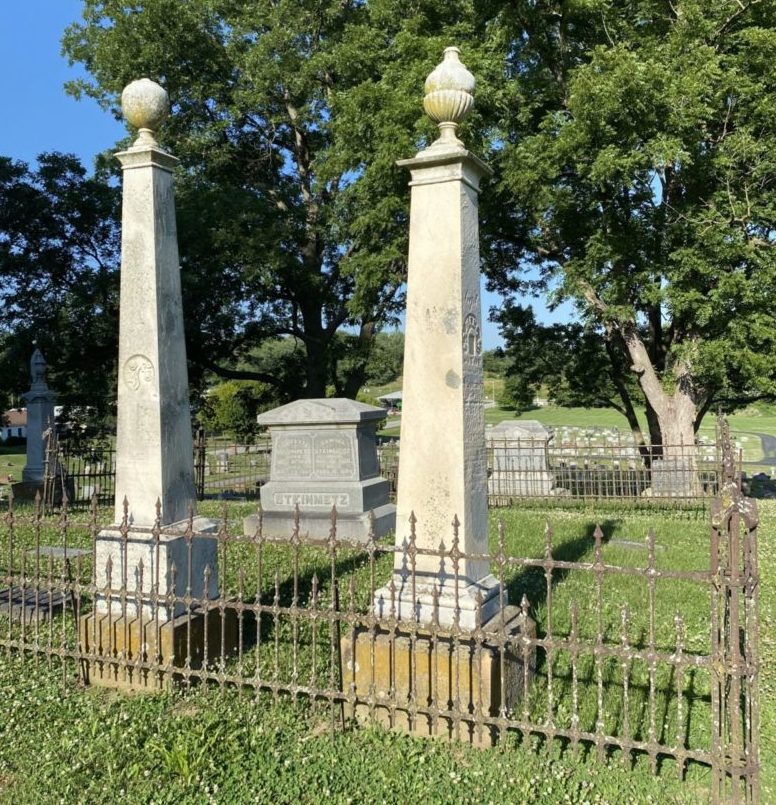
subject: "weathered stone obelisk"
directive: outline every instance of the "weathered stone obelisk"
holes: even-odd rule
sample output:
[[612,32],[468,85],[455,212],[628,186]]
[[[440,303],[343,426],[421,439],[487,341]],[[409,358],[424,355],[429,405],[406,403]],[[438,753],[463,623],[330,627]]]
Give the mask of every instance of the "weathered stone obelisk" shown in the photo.
[[[456,127],[473,106],[474,79],[460,61],[458,48],[447,48],[443,61],[427,78],[424,106],[429,116],[439,124],[440,138],[414,158],[397,163],[409,169],[412,177],[401,443],[397,504],[396,548],[410,546],[411,516],[415,521],[415,548],[437,551],[442,541],[449,551],[452,546],[454,516],[458,518],[458,549],[466,555],[487,553],[487,479],[481,347],[481,314],[478,215],[479,182],[492,171],[456,137]],[[400,619],[410,619],[417,608],[420,621],[431,622],[434,588],[438,594],[440,624],[473,628],[478,617],[485,623],[499,607],[499,584],[489,571],[487,560],[460,558],[457,580],[450,560],[440,569],[440,556],[418,554],[414,560],[415,578],[413,585],[407,553],[401,550],[396,554],[394,581],[397,591],[397,611]],[[381,590],[384,605],[387,601],[387,590]]]
[[[153,133],[168,115],[169,103],[165,89],[146,78],[128,84],[121,97],[126,120],[140,131],[132,147],[116,155],[122,165],[123,189],[116,467],[115,525],[99,533],[95,550],[96,614],[85,616],[82,634],[85,644],[105,648],[109,630],[114,650],[126,659],[149,649],[149,639],[162,641],[157,653],[174,665],[185,659],[173,656],[176,630],[184,627],[193,640],[190,665],[201,659],[203,627],[198,609],[203,599],[217,596],[217,540],[207,537],[188,538],[189,518],[196,505],[190,412],[172,172],[179,161],[159,147]],[[148,682],[132,677],[132,667],[109,663],[93,663],[91,678],[98,683],[148,687]],[[200,534],[216,529],[213,523],[195,517],[191,531]]]
[[[477,207],[480,180],[491,171],[456,138],[456,127],[473,105],[474,78],[460,62],[458,48],[446,48],[444,60],[426,79],[425,110],[440,125],[440,138],[414,158],[397,163],[411,171],[411,202],[403,396],[395,558],[392,580],[375,593],[374,607],[379,629],[360,628],[342,639],[343,668],[356,698],[355,716],[373,713],[387,724],[416,733],[442,735],[488,744],[495,737],[493,730],[468,718],[472,713],[487,718],[509,711],[532,677],[534,648],[522,638],[536,634],[528,613],[507,605],[506,592],[490,571],[488,555],[487,488],[481,341],[481,310]],[[459,709],[457,718],[439,714],[451,706]]]

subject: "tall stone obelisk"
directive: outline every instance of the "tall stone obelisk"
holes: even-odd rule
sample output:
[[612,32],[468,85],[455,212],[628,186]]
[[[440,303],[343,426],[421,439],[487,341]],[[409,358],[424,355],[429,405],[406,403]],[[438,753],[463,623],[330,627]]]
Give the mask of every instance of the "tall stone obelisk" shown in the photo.
[[207,600],[217,596],[217,539],[202,534],[216,530],[214,522],[192,517],[196,503],[188,384],[174,200],[173,172],[178,160],[160,148],[153,133],[169,113],[169,100],[164,89],[147,78],[128,84],[121,97],[125,118],[140,131],[131,148],[117,154],[123,170],[122,245],[120,301],[115,525],[100,531],[95,544],[95,610],[81,619],[82,642],[99,659],[89,663],[92,683],[147,688],[161,685],[160,674],[141,674],[137,667],[155,656],[159,665],[196,667],[203,659],[204,634],[213,626],[201,609]]
[[[435,587],[438,594],[440,624],[473,628],[479,617],[483,623],[499,609],[499,582],[490,574],[487,560],[460,558],[456,574],[451,560],[421,553],[408,558],[413,517],[416,549],[437,551],[442,541],[448,551],[452,549],[455,517],[458,521],[458,550],[466,555],[487,553],[487,480],[481,346],[481,311],[478,218],[479,181],[492,171],[456,137],[457,126],[473,106],[474,79],[459,59],[458,48],[446,48],[443,61],[426,80],[425,112],[439,125],[440,137],[415,157],[397,163],[411,172],[411,201],[403,393],[394,578],[398,618],[431,622]],[[387,587],[376,594],[376,609],[387,612],[389,599]],[[413,564],[415,581],[410,578]]]
[[[411,206],[403,397],[395,559],[391,582],[375,592],[374,606],[378,624],[359,627],[341,638],[341,651],[356,716],[375,717],[393,727],[419,734],[454,737],[485,744],[497,739],[497,730],[460,718],[461,713],[491,717],[511,711],[533,676],[535,625],[524,610],[507,604],[506,591],[490,572],[488,555],[487,488],[481,342],[481,312],[477,209],[480,180],[491,171],[456,138],[456,126],[473,105],[474,78],[460,62],[458,48],[447,48],[442,62],[426,80],[425,110],[440,125],[440,138],[414,158],[397,163],[411,171]],[[457,718],[439,713],[452,705],[459,709]]]
[[160,148],[153,133],[168,115],[169,105],[166,91],[147,78],[128,84],[122,95],[122,106],[126,119],[140,131],[132,147],[116,155],[123,168],[122,250],[120,304],[115,522],[122,522],[124,498],[128,500],[130,525],[151,525],[155,522],[157,500],[161,501],[161,521],[163,526],[185,519],[196,502],[188,383],[174,199],[173,172],[178,160]]

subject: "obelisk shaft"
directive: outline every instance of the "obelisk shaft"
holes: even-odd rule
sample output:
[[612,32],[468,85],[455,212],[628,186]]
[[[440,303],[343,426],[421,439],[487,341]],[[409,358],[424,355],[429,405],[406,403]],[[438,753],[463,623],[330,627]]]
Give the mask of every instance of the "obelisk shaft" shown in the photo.
[[[459,548],[467,554],[487,554],[487,490],[481,350],[481,313],[477,207],[479,181],[488,169],[475,157],[464,150],[423,156],[399,163],[412,171],[412,189],[400,461],[397,503],[397,545],[409,539],[410,515],[415,514],[417,546],[435,551],[442,541],[451,548],[454,516],[459,520]],[[489,574],[487,562],[462,558],[459,573],[471,583]],[[439,557],[418,555],[416,562],[417,573],[439,574]]]
[[161,521],[163,525],[185,519],[195,503],[193,452],[172,173],[178,161],[155,145],[139,143],[118,155],[123,171],[122,247],[117,426],[116,522],[121,522],[125,497],[129,505],[129,522],[136,526],[154,524],[157,500],[161,501]]

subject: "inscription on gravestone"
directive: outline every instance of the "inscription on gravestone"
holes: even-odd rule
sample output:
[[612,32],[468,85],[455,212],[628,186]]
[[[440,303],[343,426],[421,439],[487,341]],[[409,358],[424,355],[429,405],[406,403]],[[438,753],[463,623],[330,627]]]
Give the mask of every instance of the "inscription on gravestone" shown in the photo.
[[312,436],[303,434],[278,434],[272,450],[272,475],[280,480],[302,478],[308,478],[312,476],[313,470]]
[[355,476],[354,441],[349,435],[315,436],[315,475],[320,478],[347,479]]

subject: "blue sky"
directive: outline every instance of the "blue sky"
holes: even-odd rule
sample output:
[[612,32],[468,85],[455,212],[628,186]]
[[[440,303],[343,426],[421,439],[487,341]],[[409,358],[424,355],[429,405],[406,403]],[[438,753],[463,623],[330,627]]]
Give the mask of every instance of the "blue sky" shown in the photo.
[[[64,92],[64,83],[82,74],[79,67],[70,67],[60,52],[60,40],[66,25],[80,18],[81,0],[3,0],[0,28],[0,97],[3,103],[0,118],[0,154],[32,163],[41,152],[56,151],[76,154],[90,168],[97,153],[112,147],[125,133],[125,127],[90,99],[75,100]],[[483,347],[488,350],[502,343],[495,325],[485,320],[483,330]],[[486,319],[489,308],[500,305],[500,297],[485,292],[483,287],[483,311]],[[557,320],[569,310],[549,314],[540,303],[534,302],[538,317],[544,320]]]

